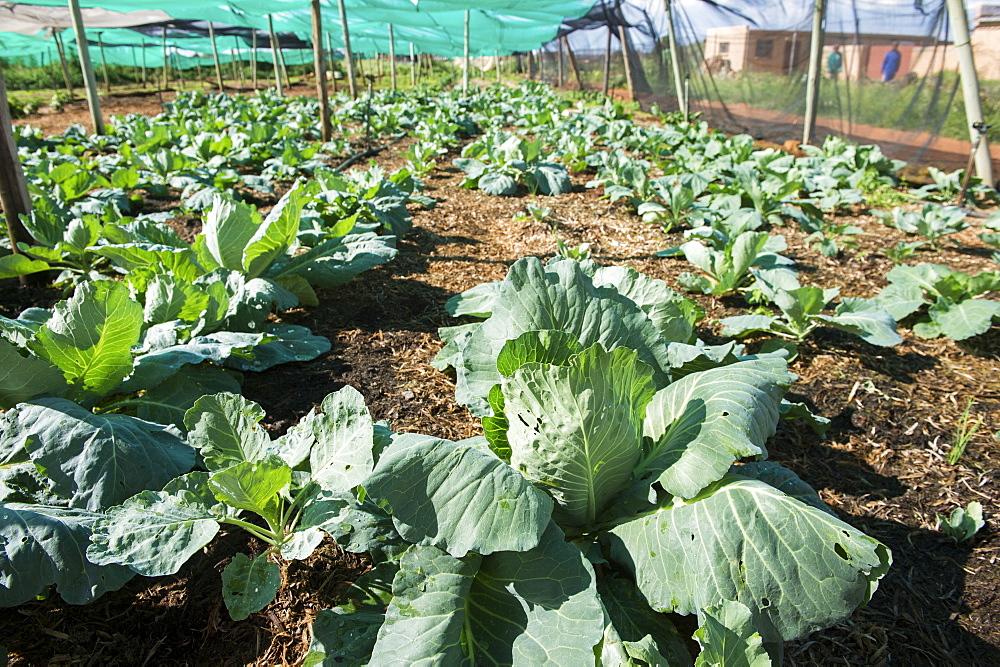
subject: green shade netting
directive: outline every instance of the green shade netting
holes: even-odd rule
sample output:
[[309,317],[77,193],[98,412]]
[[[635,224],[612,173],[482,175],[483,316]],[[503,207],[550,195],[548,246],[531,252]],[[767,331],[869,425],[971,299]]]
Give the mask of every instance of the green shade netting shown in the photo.
[[[470,10],[470,51],[473,56],[511,53],[535,49],[554,38],[564,19],[581,17],[591,8],[595,0],[560,0],[549,2],[517,0],[490,0],[474,3],[445,0],[347,0],[346,7],[353,51],[366,53],[389,53],[388,24],[393,24],[396,53],[406,54],[411,42],[418,52],[447,57],[463,55],[465,11]],[[292,32],[304,39],[310,39],[312,26],[309,0],[234,0],[217,6],[194,0],[176,0],[161,8],[176,19],[201,20],[267,31],[269,14],[277,32]],[[342,46],[342,32],[337,5],[334,0],[322,0],[323,33],[330,35],[335,49]],[[141,0],[81,0],[81,6],[124,12],[150,8]],[[103,33],[121,32],[127,35],[115,38],[115,43],[140,44],[149,38],[129,30],[109,29]],[[22,4],[56,7],[65,7],[63,0],[30,0]],[[168,40],[171,46],[186,49],[184,42]],[[127,32],[135,35],[133,42],[128,42]],[[201,53],[210,53],[210,47]]]

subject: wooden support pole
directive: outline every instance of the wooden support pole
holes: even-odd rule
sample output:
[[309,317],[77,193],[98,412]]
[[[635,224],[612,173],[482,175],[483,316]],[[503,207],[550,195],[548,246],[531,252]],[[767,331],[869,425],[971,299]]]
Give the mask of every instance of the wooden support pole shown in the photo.
[[210,40],[212,49],[216,74],[217,84],[220,93],[224,91],[224,86],[220,60],[219,57],[213,24],[210,20],[208,23]]
[[984,130],[981,137],[976,137],[979,133],[975,126],[983,122],[983,115],[978,78],[974,62],[965,4],[962,0],[947,0],[947,5],[953,38],[953,44],[957,54],[968,127],[973,145],[980,138],[974,157],[977,175],[985,185],[992,187],[994,183],[990,153]]
[[[27,215],[31,210],[31,202],[26,182],[17,151],[16,143],[13,136],[11,120],[2,69],[0,67],[0,204],[2,208],[13,253],[20,254],[17,243],[34,244],[34,240],[20,220],[20,215]],[[29,281],[27,276],[21,276],[22,286]]]
[[463,93],[468,94],[470,79],[470,11],[465,9],[464,22],[464,38],[463,65],[464,69],[463,78]]
[[251,60],[251,68],[252,86],[254,90],[258,90],[258,63],[257,59],[258,55],[258,36],[257,31],[255,28],[252,33]]
[[272,53],[273,67],[276,85],[277,93],[279,97],[283,97],[283,89],[279,65],[279,56],[280,46],[278,43],[276,34],[274,30],[272,15],[268,14],[268,19],[269,35]]
[[494,55],[494,65],[497,83],[499,83],[502,81],[501,68],[501,63],[499,54],[498,50],[495,50]]
[[564,76],[563,51],[563,43],[562,39],[557,39],[557,87],[563,87],[565,83]]
[[291,88],[292,84],[286,65],[284,54],[284,50],[279,47],[278,52],[278,59],[283,77],[288,87]]
[[232,60],[234,73],[234,78],[238,80],[241,86],[244,84],[245,78],[243,70],[243,66],[240,46],[238,37],[233,34],[233,39],[235,47]]
[[417,64],[415,52],[415,47],[413,42],[409,42],[410,54],[410,68],[411,88],[415,88],[417,85]]
[[337,80],[335,62],[335,53],[332,44],[332,39],[330,34],[326,32],[325,36],[327,47],[328,56],[330,61],[330,67],[332,83],[332,91],[335,95],[337,92]]
[[612,34],[612,29],[609,24],[606,44],[603,74],[602,90],[605,96],[609,94],[611,56]]
[[314,61],[314,65],[316,76],[317,95],[319,100],[320,110],[320,116],[321,138],[323,142],[329,142],[332,137],[332,131],[329,101],[326,78],[325,54],[322,42],[322,18],[320,0],[311,0],[312,18],[312,34]]
[[357,85],[355,77],[353,58],[350,45],[350,37],[344,0],[338,0],[338,7],[342,26],[346,69],[349,89],[351,97],[357,99]]
[[95,134],[103,135],[105,131],[95,77],[91,61],[81,12],[78,0],[68,0],[68,4],[71,11],[81,68],[83,75],[87,99]]
[[814,0],[814,6],[812,30],[810,46],[806,93],[806,107],[805,112],[802,143],[808,145],[811,141],[813,131],[816,123],[818,94],[820,86],[820,77],[826,4],[825,0]]
[[619,37],[621,44],[621,49],[625,70],[627,86],[631,97],[634,102],[637,98],[633,81],[633,76],[629,56],[629,52],[627,44],[627,38],[626,29],[623,23],[619,23]]
[[528,78],[533,80],[536,74],[535,69],[535,60],[531,51],[526,52],[528,74]]
[[59,31],[53,33],[57,49],[66,88],[71,100],[74,98],[74,94],[71,77],[65,53],[65,48]]
[[582,90],[584,88],[581,75],[574,53],[569,44],[567,36],[563,35],[562,39],[571,71],[577,83],[578,90]]
[[[687,105],[683,89],[680,58],[675,33],[671,0],[664,0],[668,31],[668,44],[671,60],[671,64],[678,106],[681,110],[685,109]],[[684,121],[689,120],[685,112]]]
[[133,44],[130,48],[131,53],[133,62],[133,77],[138,81],[137,73],[138,75],[139,68],[136,53],[136,48]]
[[394,41],[393,25],[388,23],[389,49],[390,81],[391,89],[395,91],[397,88],[397,82],[396,78],[397,74],[396,67],[396,61]]
[[161,27],[161,34],[162,58],[163,59],[162,82],[161,89],[165,91],[168,87],[168,61],[167,40],[166,27]]
[[147,85],[146,62],[146,44],[144,39],[141,46],[142,50],[141,67],[142,85],[145,89]]

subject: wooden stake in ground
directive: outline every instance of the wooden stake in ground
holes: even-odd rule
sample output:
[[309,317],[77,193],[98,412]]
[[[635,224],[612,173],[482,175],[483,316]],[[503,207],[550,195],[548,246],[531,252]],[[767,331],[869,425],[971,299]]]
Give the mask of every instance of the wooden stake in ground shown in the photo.
[[499,53],[496,49],[494,55],[494,63],[496,78],[497,82],[500,83],[502,79],[501,72],[501,63]]
[[[0,67],[0,207],[2,207],[13,252],[17,254],[21,254],[16,244],[21,243],[33,244],[34,240],[21,222],[19,216],[28,214],[31,210],[31,203],[23,171],[19,159],[12,131],[12,126],[2,69]],[[27,276],[21,276],[21,285],[28,283]]]
[[57,49],[66,88],[70,98],[70,100],[74,99],[74,93],[69,69],[61,36],[59,32],[54,32],[53,34]]
[[146,65],[146,44],[144,39],[142,45],[141,69],[142,83],[143,88],[146,88],[147,84]]
[[216,41],[213,23],[209,20],[208,24],[210,40],[212,49],[216,73],[217,83],[220,93],[224,91],[223,79],[220,61]]
[[528,51],[526,54],[527,60],[528,78],[533,80],[535,77],[535,62],[532,51]]
[[814,0],[814,9],[808,68],[806,95],[806,107],[805,112],[802,144],[810,144],[817,117],[817,101],[820,84],[820,73],[824,35],[823,27],[825,16],[826,0]]
[[232,60],[234,75],[234,79],[239,81],[240,86],[244,85],[245,78],[243,72],[242,59],[238,37],[234,34],[233,37],[234,43],[236,47],[232,53]]
[[269,35],[271,46],[274,75],[278,97],[283,97],[283,89],[279,66],[279,53],[280,49],[274,29],[272,15],[268,14],[268,21]]
[[87,98],[95,133],[103,135],[105,131],[95,77],[91,61],[81,12],[78,0],[67,0],[71,11],[81,68],[83,75]]
[[561,88],[565,85],[564,76],[563,51],[563,43],[561,39],[557,39],[557,87]]
[[332,132],[329,101],[326,78],[325,55],[322,40],[322,18],[320,0],[311,0],[312,16],[312,38],[317,91],[320,108],[320,116],[321,138],[324,143],[332,139]]
[[357,85],[355,77],[353,58],[350,45],[350,38],[345,5],[344,0],[338,0],[338,5],[343,34],[345,64],[349,90],[352,98],[357,99]]
[[257,60],[258,56],[258,39],[257,30],[253,29],[252,33],[251,60],[251,68],[252,86],[254,90],[258,90],[258,64]]
[[391,89],[395,91],[397,89],[396,72],[396,60],[394,42],[393,25],[388,23],[389,49],[390,79]]
[[464,69],[463,78],[463,93],[467,94],[469,89],[470,75],[470,31],[469,27],[470,21],[470,11],[465,9],[464,24],[464,52],[463,65]]
[[627,86],[632,99],[634,102],[637,98],[633,82],[633,78],[627,43],[627,38],[626,29],[624,23],[619,23],[619,36],[621,43],[621,50],[625,69]]
[[168,87],[168,64],[167,37],[166,28],[164,25],[161,30],[162,57],[163,61],[162,78],[162,82],[161,89],[166,91]]
[[577,83],[578,90],[583,90],[584,87],[581,76],[574,53],[569,44],[567,36],[564,35],[561,39],[566,52],[569,65],[573,75]]
[[330,34],[326,33],[325,37],[327,46],[328,55],[330,62],[330,67],[332,83],[332,91],[335,95],[338,89],[337,86],[337,80],[335,62],[335,53],[332,44],[332,39]]
[[603,78],[602,87],[603,93],[606,97],[609,93],[610,77],[611,55],[612,33],[612,29],[609,24],[606,44],[603,74]]
[[411,84],[411,88],[415,88],[417,85],[417,64],[415,52],[415,47],[413,42],[409,42],[410,54],[410,66]]
[[133,77],[138,81],[138,73],[139,69],[138,64],[136,53],[136,48],[134,45],[129,47],[131,52],[133,63]]

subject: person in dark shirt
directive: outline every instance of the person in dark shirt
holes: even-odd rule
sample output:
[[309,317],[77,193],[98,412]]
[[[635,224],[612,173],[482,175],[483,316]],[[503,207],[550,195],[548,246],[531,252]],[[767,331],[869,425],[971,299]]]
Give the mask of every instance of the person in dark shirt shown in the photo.
[[840,51],[840,45],[834,45],[827,59],[827,74],[832,79],[837,79],[843,68],[843,57]]
[[883,82],[889,82],[894,79],[900,67],[901,55],[898,49],[899,42],[893,42],[891,50],[887,52],[882,62],[881,71]]

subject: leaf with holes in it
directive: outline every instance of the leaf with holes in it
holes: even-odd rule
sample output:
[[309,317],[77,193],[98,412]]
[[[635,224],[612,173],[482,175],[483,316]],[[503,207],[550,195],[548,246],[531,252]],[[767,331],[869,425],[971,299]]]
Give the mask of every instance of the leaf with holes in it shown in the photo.
[[176,476],[188,472],[195,464],[195,450],[182,440],[176,430],[129,416],[116,414],[96,415],[67,399],[41,398],[9,410],[0,421],[0,439],[22,440],[33,464],[48,478],[50,491],[69,501],[69,506],[99,511],[123,502],[134,494],[147,489],[159,489]]
[[265,457],[271,444],[269,435],[258,423],[266,415],[259,405],[237,394],[221,393],[204,396],[197,400],[192,408],[185,414],[184,421],[188,431],[188,440],[192,446],[199,448],[209,470],[220,470],[241,461],[258,461]]
[[238,621],[246,619],[249,615],[262,609],[273,601],[281,585],[281,572],[277,564],[269,560],[267,555],[263,554],[251,559],[242,553],[237,553],[222,573],[223,589],[223,598],[232,619]]
[[892,561],[888,548],[828,513],[809,506],[762,482],[730,474],[689,502],[669,498],[658,510],[621,523],[610,530],[610,558],[635,576],[637,585],[654,610],[688,615],[730,599],[743,603],[753,612],[754,624],[766,642],[788,641],[837,622],[868,601]]
[[0,607],[16,606],[32,599],[54,583],[61,597],[70,604],[85,604],[109,591],[117,590],[134,575],[129,569],[116,565],[102,567],[89,561],[84,555],[94,522],[102,515],[83,510],[30,504],[0,503]]

